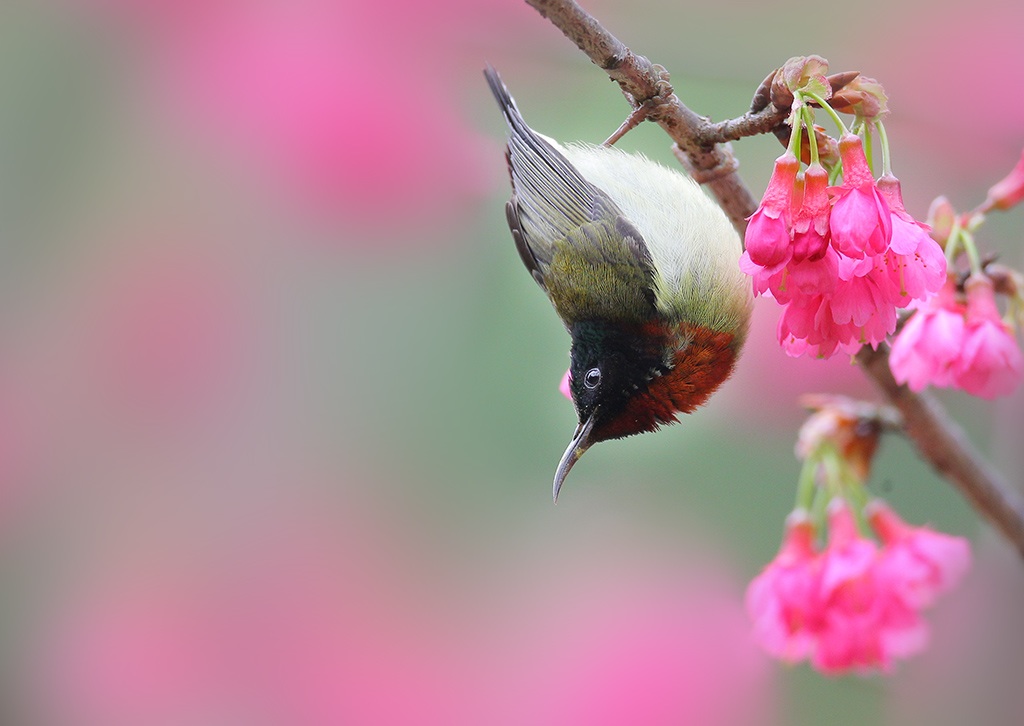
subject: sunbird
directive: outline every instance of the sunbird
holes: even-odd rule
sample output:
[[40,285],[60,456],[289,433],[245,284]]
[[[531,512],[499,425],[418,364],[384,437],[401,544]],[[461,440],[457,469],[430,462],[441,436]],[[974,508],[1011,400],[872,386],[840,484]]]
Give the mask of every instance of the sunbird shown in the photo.
[[488,66],[484,74],[508,126],[507,162],[513,191],[506,208],[507,221],[521,260],[548,297],[571,337],[569,377],[579,423],[555,471],[552,493],[555,500],[569,471],[589,447],[598,442],[651,431],[702,405],[731,373],[745,339],[752,306],[751,283],[738,267],[743,243],[722,209],[688,176],[646,158],[610,146],[581,143],[561,144],[529,128],[497,72]]

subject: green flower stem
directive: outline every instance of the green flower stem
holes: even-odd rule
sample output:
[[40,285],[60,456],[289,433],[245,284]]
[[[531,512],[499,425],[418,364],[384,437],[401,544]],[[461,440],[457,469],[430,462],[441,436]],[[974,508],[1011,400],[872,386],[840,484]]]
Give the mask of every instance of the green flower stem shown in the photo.
[[947,268],[952,271],[956,256],[961,245],[961,235],[964,233],[960,225],[959,220],[955,220],[945,245],[945,255],[947,263]]
[[822,506],[823,511],[832,498],[841,498],[845,500],[855,514],[858,530],[863,536],[870,537],[870,527],[864,515],[864,509],[870,498],[868,491],[862,479],[853,471],[837,448],[833,445],[829,444],[821,447],[821,463],[826,473],[825,477],[828,484],[829,495]]
[[1011,328],[1024,327],[1024,300],[1017,296],[1010,296],[1006,315],[1004,319]]
[[804,123],[808,131],[808,135],[810,155],[810,161],[812,165],[820,165],[819,160],[819,151],[813,124],[813,111],[805,105],[802,110],[804,118]]
[[873,137],[870,128],[867,124],[862,123],[860,126],[860,131],[862,131],[863,147],[869,168],[874,174],[873,143]]
[[798,480],[797,493],[795,504],[795,508],[800,509],[806,509],[809,513],[812,509],[816,490],[815,480],[816,464],[811,457],[804,461]]
[[801,132],[803,123],[802,114],[797,113],[793,118],[794,122],[792,126],[790,139],[787,149],[788,152],[793,154],[798,159],[800,159]]
[[862,481],[854,476],[851,470],[846,489],[847,500],[850,502],[858,517],[858,522],[863,532],[868,532],[867,523],[863,516],[863,511],[870,499],[871,498],[867,489]]
[[876,121],[874,125],[878,132],[880,142],[882,151],[882,175],[891,175],[891,160],[890,149],[886,132],[884,126],[881,121]]
[[972,235],[969,231],[962,229],[960,233],[961,241],[968,258],[972,274],[981,274],[983,270],[978,251]]
[[842,496],[844,488],[844,469],[839,453],[832,444],[826,444],[821,447],[821,463],[825,470],[825,475],[827,487],[832,496]]
[[[826,487],[816,486],[814,489],[814,497],[812,502],[811,513],[812,521],[816,523],[820,531],[825,531],[826,512],[828,504],[832,498],[832,494],[828,491]],[[820,462],[815,462],[814,468],[817,469]]]
[[957,255],[962,248],[968,259],[972,274],[979,274],[983,272],[983,268],[974,238],[973,231],[983,223],[984,215],[974,214],[968,217],[963,216],[955,218],[949,237],[946,244],[945,253],[948,267],[952,268]]
[[824,110],[828,113],[842,134],[850,133],[838,114],[825,100],[815,93],[806,91],[796,92],[815,102]]

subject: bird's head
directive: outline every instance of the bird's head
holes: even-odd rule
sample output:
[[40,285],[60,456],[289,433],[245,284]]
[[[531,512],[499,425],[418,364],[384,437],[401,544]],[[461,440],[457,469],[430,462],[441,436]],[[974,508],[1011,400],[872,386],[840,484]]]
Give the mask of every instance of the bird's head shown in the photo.
[[572,343],[569,386],[578,416],[578,425],[557,467],[553,484],[553,496],[556,501],[564,479],[586,450],[596,443],[655,430],[660,425],[676,421],[676,413],[689,413],[702,404],[731,373],[738,351],[736,338],[731,334],[685,324],[673,329],[654,322],[641,326],[626,326],[600,321],[584,321],[571,326]]
[[552,493],[556,500],[562,483],[571,468],[591,445],[598,442],[653,430],[660,423],[651,415],[638,416],[630,402],[646,395],[651,381],[666,371],[666,361],[660,336],[646,336],[642,329],[626,329],[619,325],[596,321],[585,321],[573,325],[570,331],[572,340],[569,386],[576,407],[579,423],[556,471]]

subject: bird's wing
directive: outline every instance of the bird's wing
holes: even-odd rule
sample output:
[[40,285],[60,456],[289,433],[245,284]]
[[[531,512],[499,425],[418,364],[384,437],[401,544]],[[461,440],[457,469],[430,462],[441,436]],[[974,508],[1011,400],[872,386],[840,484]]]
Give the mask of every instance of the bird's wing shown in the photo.
[[507,157],[513,188],[513,196],[506,209],[509,226],[522,260],[535,279],[548,294],[557,311],[566,323],[593,318],[639,322],[649,319],[654,313],[654,265],[642,236],[604,192],[587,181],[555,146],[528,126],[496,72],[489,67],[485,74],[509,127]]
[[639,234],[622,216],[609,219],[605,218],[585,223],[569,231],[565,236],[550,243],[550,261],[546,267],[545,288],[558,313],[567,323],[590,319],[642,323],[655,315],[654,270]]

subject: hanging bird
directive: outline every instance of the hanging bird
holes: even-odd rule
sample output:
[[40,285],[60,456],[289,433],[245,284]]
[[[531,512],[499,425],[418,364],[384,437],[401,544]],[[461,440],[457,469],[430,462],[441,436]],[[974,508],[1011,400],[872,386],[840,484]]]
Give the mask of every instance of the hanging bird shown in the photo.
[[563,145],[530,129],[496,71],[488,66],[484,74],[507,122],[509,135],[506,155],[514,192],[505,209],[514,242],[525,266],[548,296],[571,337],[570,388],[579,423],[557,467],[552,487],[555,501],[567,473],[593,443],[651,431],[702,405],[730,374],[745,338],[752,304],[750,282],[737,266],[742,249],[740,238],[722,210],[688,177],[641,156],[610,147],[578,143]]

